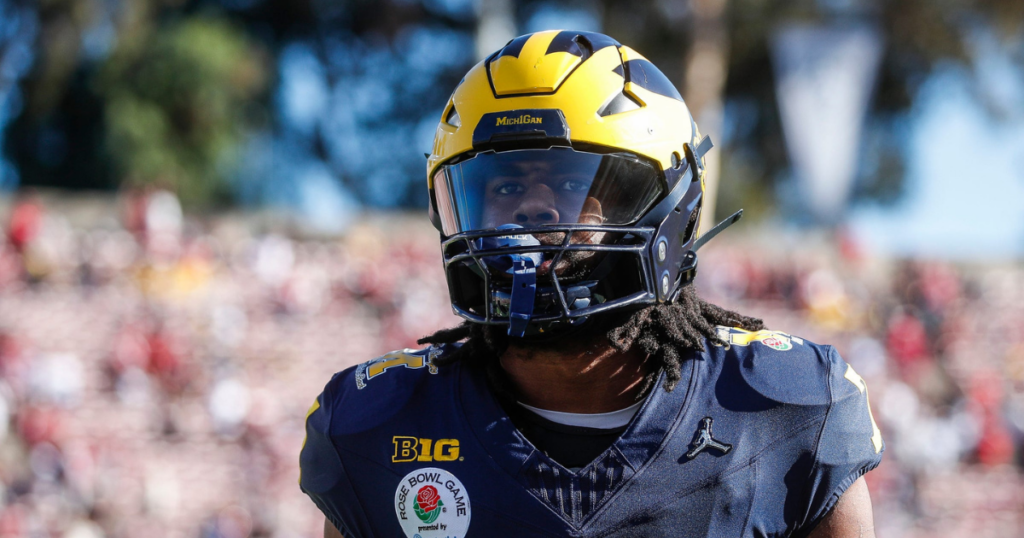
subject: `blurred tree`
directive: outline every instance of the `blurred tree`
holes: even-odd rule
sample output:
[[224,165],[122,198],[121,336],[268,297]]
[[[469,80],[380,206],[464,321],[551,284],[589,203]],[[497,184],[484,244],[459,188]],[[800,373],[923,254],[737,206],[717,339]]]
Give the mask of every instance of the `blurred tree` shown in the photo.
[[205,204],[223,198],[226,183],[224,166],[248,129],[254,126],[252,110],[259,108],[267,55],[237,27],[212,15],[189,13],[179,0],[153,0],[113,3],[100,0],[44,0],[35,5],[40,27],[34,67],[24,83],[25,111],[13,122],[5,138],[5,150],[21,171],[22,185],[112,189],[121,185],[158,185],[176,190],[187,204]]
[[[340,196],[374,207],[426,207],[423,153],[429,151],[441,110],[460,79],[475,60],[474,45],[475,14],[472,0],[439,0],[372,2],[361,0],[330,2],[302,0],[268,2],[245,13],[254,26],[272,31],[277,51],[278,83],[274,95],[274,126],[267,138],[256,141],[240,174],[257,182],[246,187],[245,199],[283,201],[302,206]],[[341,192],[332,192],[322,180],[326,173],[335,178]],[[291,24],[280,22],[287,15]]]
[[[110,187],[113,183],[108,177],[100,144],[102,128],[101,104],[89,88],[89,68],[81,65],[92,61],[92,55],[101,47],[98,39],[86,40],[87,29],[103,10],[99,0],[68,1],[49,0],[37,2],[14,1],[22,21],[31,20],[36,29],[28,60],[29,71],[19,85],[20,111],[2,136],[4,152],[18,170],[22,184],[80,187]],[[5,19],[5,25],[16,19]],[[82,47],[87,42],[93,47]]]
[[[368,205],[421,207],[425,203],[421,152],[428,150],[438,113],[459,79],[476,58],[474,43],[480,4],[474,0],[131,0],[0,0],[0,17],[8,5],[15,7],[36,45],[21,65],[32,65],[27,75],[3,79],[11,71],[0,72],[0,85],[17,83],[21,100],[2,137],[4,152],[18,169],[23,184],[110,189],[123,184],[159,184],[178,189],[187,203],[207,203],[226,194],[225,178],[235,178],[232,189],[255,202],[291,197],[310,175],[338,186],[348,197]],[[860,196],[886,200],[899,196],[904,156],[900,131],[918,85],[943,61],[972,62],[971,33],[986,27],[1009,41],[1021,35],[1024,5],[1020,0],[902,0],[602,0],[596,4],[581,1],[520,0],[511,5],[519,29],[546,5],[595,13],[604,31],[648,56],[683,90],[699,115],[710,109],[713,118],[701,120],[714,132],[714,110],[721,105],[721,170],[728,188],[720,193],[720,212],[743,206],[754,216],[771,211],[788,166],[777,111],[767,42],[781,22],[858,18],[876,21],[885,35],[887,49],[866,135],[865,162],[877,163],[861,172]],[[5,17],[0,26],[0,63],[12,57],[5,48],[14,17]]]
[[[918,87],[938,65],[944,62],[972,63],[971,32],[993,28],[1007,42],[1018,39],[1024,29],[1024,3],[1019,0],[953,0],[942,2],[927,0],[904,0],[897,2],[878,0],[847,1],[823,0],[730,0],[727,10],[730,50],[725,99],[731,125],[723,159],[723,180],[736,187],[722,192],[718,207],[726,212],[739,207],[762,207],[779,180],[786,177],[788,164],[777,108],[768,43],[772,33],[783,22],[817,23],[849,19],[872,22],[880,26],[886,46],[876,91],[866,126],[866,139],[861,152],[869,166],[862,168],[856,196],[884,202],[895,201],[902,192],[905,150],[902,146],[903,124]],[[1024,73],[1024,61],[1017,67]]]
[[175,190],[186,204],[206,203],[227,197],[224,167],[247,131],[256,126],[250,110],[255,107],[265,80],[264,56],[237,28],[223,20],[202,16],[194,16],[157,27],[151,35],[125,39],[102,65],[95,85],[103,102],[106,131],[105,146],[123,183],[134,186],[157,185]]
[[[33,9],[20,3],[9,0],[0,0],[0,148],[2,148],[7,124],[23,111],[24,99],[19,84],[30,70],[33,56],[32,47],[38,31],[38,22]],[[0,189],[7,190],[17,185],[19,181],[19,172],[0,152]]]
[[[777,183],[786,177],[788,162],[777,107],[768,41],[779,24],[797,22],[815,23],[847,19],[872,21],[880,26],[886,43],[886,51],[868,122],[863,154],[872,165],[861,171],[857,196],[885,202],[895,200],[902,192],[904,152],[901,142],[904,119],[918,87],[940,62],[972,63],[970,32],[992,27],[1007,44],[1024,33],[1024,3],[1019,0],[903,0],[895,3],[882,0],[700,0],[675,2],[668,0],[602,0],[604,31],[638,50],[661,68],[694,103],[697,115],[716,99],[707,93],[721,86],[726,118],[719,145],[724,190],[719,192],[718,213],[727,214],[742,206],[753,218],[773,210]],[[726,57],[724,88],[720,84],[716,64],[705,60]],[[715,11],[723,6],[724,28],[716,25]],[[1020,72],[1024,74],[1024,52],[1018,55]]]
[[[693,0],[693,40],[686,63],[683,95],[693,115],[703,130],[701,134],[711,136],[714,140],[721,140],[724,118],[723,94],[726,80],[729,48],[728,34],[724,18],[727,0]],[[705,208],[701,214],[700,230],[710,230],[718,221],[716,213],[717,194],[721,175],[721,152],[711,152],[705,159],[708,167],[705,180]]]

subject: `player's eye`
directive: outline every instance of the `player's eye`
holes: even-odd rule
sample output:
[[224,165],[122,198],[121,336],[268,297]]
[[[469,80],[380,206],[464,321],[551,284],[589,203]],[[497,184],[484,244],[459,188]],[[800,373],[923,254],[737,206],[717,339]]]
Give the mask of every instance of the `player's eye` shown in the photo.
[[493,193],[501,195],[510,195],[522,193],[525,190],[522,185],[516,182],[502,182],[493,188]]
[[589,191],[590,187],[590,183],[582,180],[573,179],[569,179],[559,183],[559,189],[563,191],[575,193],[584,193]]

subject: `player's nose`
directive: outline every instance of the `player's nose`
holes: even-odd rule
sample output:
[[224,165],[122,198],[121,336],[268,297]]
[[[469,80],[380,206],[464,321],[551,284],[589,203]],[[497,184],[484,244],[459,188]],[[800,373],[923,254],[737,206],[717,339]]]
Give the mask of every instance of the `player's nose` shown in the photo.
[[559,215],[556,205],[556,197],[554,191],[544,183],[538,183],[529,187],[515,211],[513,217],[516,223],[524,226],[529,225],[554,224],[559,222]]

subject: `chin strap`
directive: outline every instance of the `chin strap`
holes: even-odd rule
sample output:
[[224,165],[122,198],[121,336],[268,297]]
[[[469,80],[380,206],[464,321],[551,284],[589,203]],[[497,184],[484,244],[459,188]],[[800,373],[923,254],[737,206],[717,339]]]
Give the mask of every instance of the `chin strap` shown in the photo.
[[516,256],[512,268],[513,279],[509,312],[509,320],[508,335],[519,338],[523,337],[533,312],[536,295],[536,270],[533,259],[526,257]]

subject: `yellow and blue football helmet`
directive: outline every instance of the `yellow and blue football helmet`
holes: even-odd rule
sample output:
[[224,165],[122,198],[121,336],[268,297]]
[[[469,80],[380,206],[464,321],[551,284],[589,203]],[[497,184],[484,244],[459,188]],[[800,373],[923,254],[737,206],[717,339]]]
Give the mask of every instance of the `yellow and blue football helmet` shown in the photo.
[[602,34],[570,31],[545,31],[518,37],[471,69],[456,88],[441,117],[427,165],[431,220],[441,233],[444,264],[454,312],[473,323],[507,325],[511,336],[535,335],[578,324],[596,313],[674,300],[696,273],[695,244],[704,189],[704,154],[711,148],[710,139],[702,139],[687,106],[670,80],[642,55]]

